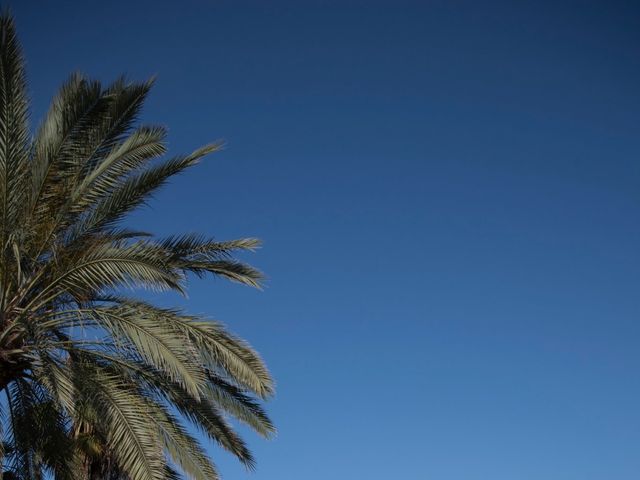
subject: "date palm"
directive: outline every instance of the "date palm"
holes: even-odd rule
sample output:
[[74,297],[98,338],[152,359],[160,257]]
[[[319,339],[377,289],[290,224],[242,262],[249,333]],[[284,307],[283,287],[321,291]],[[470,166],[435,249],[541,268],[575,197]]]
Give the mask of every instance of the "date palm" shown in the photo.
[[259,286],[260,272],[232,257],[234,252],[254,249],[259,244],[253,239],[218,241],[193,234],[161,238],[123,227],[122,220],[167,181],[219,148],[218,144],[207,145],[186,156],[165,159],[165,129],[155,126],[136,126],[137,116],[152,84],[118,81],[107,87],[75,74],[63,86],[34,135],[29,131],[23,59],[12,19],[5,14],[0,20],[0,378],[2,425],[2,466],[4,478],[124,478],[142,480],[189,477],[196,479],[217,479],[216,469],[193,433],[193,427],[252,468],[253,456],[226,418],[233,417],[267,438],[275,431],[260,402],[273,393],[273,383],[262,360],[248,344],[227,332],[222,325],[175,309],[160,308],[126,293],[143,289],[184,291],[188,275],[214,275],[252,286]]

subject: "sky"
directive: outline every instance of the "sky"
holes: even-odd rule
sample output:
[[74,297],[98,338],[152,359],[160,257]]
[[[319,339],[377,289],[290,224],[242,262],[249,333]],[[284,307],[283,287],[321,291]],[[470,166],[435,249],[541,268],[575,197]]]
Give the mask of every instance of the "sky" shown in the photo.
[[130,220],[135,226],[162,234],[198,231],[222,239],[251,236],[262,238],[264,247],[246,258],[267,274],[263,292],[211,279],[190,282],[188,299],[158,296],[157,300],[219,319],[261,351],[277,382],[277,395],[266,405],[280,432],[268,442],[244,430],[259,466],[251,473],[216,447],[209,448],[225,480],[407,479],[468,480],[632,480],[640,470],[640,7],[636,2],[398,1],[166,1],[48,2],[9,0],[26,53],[34,124],[69,73],[77,70],[108,83],[123,73],[137,81],[158,75],[141,121],[169,126],[169,151],[184,154],[211,140],[225,139],[226,149],[177,179]]

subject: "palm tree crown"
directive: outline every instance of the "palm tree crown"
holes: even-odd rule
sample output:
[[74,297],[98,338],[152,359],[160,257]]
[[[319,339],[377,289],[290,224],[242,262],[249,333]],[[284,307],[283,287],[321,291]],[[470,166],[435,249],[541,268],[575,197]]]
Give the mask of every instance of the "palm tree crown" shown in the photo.
[[193,234],[158,239],[149,234],[124,228],[121,221],[172,176],[180,173],[219,148],[219,144],[207,145],[186,156],[163,160],[165,129],[155,126],[136,126],[136,120],[152,82],[130,83],[120,79],[107,87],[75,74],[63,86],[34,135],[29,130],[24,65],[12,18],[0,16],[0,322],[0,380],[3,439],[0,450],[3,478],[54,478],[155,480],[170,478],[217,479],[217,471],[198,440],[190,433],[189,424],[252,468],[253,456],[225,418],[232,416],[267,438],[275,429],[259,403],[273,393],[273,382],[262,360],[248,344],[228,333],[222,325],[172,309],[161,308],[121,292],[141,288],[183,292],[188,274],[221,276],[250,286],[258,286],[262,275],[257,270],[232,258],[234,251],[253,250],[259,243],[252,238],[221,242]]

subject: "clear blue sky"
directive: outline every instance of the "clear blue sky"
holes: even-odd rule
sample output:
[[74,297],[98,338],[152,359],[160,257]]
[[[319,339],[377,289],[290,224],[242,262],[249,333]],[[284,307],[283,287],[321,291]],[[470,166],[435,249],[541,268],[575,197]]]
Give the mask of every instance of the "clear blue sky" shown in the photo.
[[522,480],[637,480],[640,470],[640,7],[632,2],[347,2],[117,1],[64,3],[13,0],[11,4],[27,54],[34,116],[39,118],[52,94],[72,69],[109,81],[122,72],[137,80],[159,75],[142,120],[169,125],[171,151],[181,154],[217,137],[227,139],[228,149],[172,183],[134,222],[161,233],[199,231],[220,237],[259,236],[265,247],[249,258],[269,275],[264,293],[215,281],[193,281],[187,306],[191,311],[211,313],[260,349],[278,381],[278,394],[268,407],[280,430],[271,443],[248,436],[258,458],[258,471],[249,475],[227,454],[211,449],[226,479],[285,480],[353,479]]

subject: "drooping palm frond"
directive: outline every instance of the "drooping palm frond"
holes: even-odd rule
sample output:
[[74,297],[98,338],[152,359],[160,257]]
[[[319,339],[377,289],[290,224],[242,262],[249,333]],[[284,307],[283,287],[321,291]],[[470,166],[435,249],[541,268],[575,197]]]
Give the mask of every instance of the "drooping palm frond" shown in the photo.
[[267,438],[276,431],[260,402],[274,393],[273,381],[262,359],[247,343],[228,332],[220,323],[122,295],[123,290],[153,289],[185,292],[189,277],[217,276],[258,288],[263,277],[258,270],[233,258],[237,251],[253,251],[260,243],[252,238],[223,241],[192,234],[157,239],[148,233],[129,230],[122,225],[128,213],[147,202],[158,188],[221,147],[219,143],[207,145],[186,156],[164,159],[166,130],[158,126],[137,126],[139,114],[153,82],[131,83],[122,78],[107,87],[76,73],[64,84],[34,136],[30,138],[24,64],[12,18],[0,16],[0,366],[0,389],[6,393],[0,404],[0,464],[5,479],[154,480],[189,477],[198,480],[217,478],[216,468],[197,439],[190,432],[191,426],[252,469],[255,459],[228,419],[233,417]]

